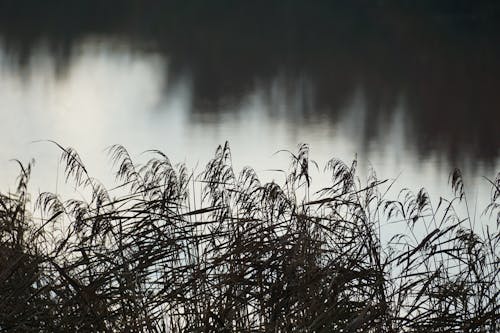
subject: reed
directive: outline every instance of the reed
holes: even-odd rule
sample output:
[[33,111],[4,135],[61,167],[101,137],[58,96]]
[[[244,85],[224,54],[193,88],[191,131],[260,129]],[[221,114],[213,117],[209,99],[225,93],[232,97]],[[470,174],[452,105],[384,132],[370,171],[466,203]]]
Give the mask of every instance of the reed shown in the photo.
[[[61,147],[67,181],[91,194],[90,200],[64,199],[53,193],[42,193],[36,198],[33,213],[29,209],[30,194],[27,188],[32,164],[21,164],[17,192],[0,195],[0,331],[27,332],[409,332],[495,332],[499,330],[499,274],[500,172],[493,181],[491,201],[482,217],[487,220],[496,219],[496,229],[473,230],[469,216],[459,217],[455,208],[466,203],[462,176],[457,169],[452,173],[451,182],[456,195],[452,200],[441,199],[435,207],[424,189],[415,194],[403,189],[397,200],[386,199],[381,187],[387,184],[372,172],[364,185],[356,175],[356,161],[349,165],[335,158],[328,162],[325,172],[331,173],[331,183],[316,193],[311,193],[309,146],[301,145],[296,153],[289,152],[292,162],[284,184],[270,183],[262,184],[252,168],[245,168],[237,175],[233,169],[230,149],[227,143],[217,149],[214,157],[199,175],[195,175],[183,165],[174,165],[161,151],[150,151],[151,159],[143,165],[136,164],[124,147],[116,145],[108,150],[116,170],[117,189],[109,190],[89,175],[75,149]],[[407,232],[396,235],[388,242],[381,242],[380,224],[397,222],[405,224]]]

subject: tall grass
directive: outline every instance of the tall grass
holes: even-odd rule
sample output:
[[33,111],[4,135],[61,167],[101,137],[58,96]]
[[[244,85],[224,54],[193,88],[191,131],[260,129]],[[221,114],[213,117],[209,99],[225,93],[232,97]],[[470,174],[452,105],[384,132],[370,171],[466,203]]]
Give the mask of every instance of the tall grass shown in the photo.
[[[227,144],[219,147],[201,175],[194,175],[183,165],[174,165],[161,151],[150,151],[151,159],[143,165],[136,164],[123,146],[114,146],[108,149],[116,170],[117,189],[109,191],[89,174],[74,149],[60,147],[68,182],[91,193],[90,200],[64,199],[53,193],[42,193],[35,200],[35,211],[30,213],[28,185],[32,164],[22,165],[17,191],[0,197],[0,331],[26,332],[415,332],[495,332],[500,330],[499,287],[500,172],[492,181],[492,198],[482,217],[496,220],[496,230],[473,231],[469,216],[459,217],[455,209],[466,202],[462,176],[457,169],[450,178],[456,197],[451,200],[441,199],[435,207],[424,189],[414,194],[404,189],[397,200],[388,200],[381,189],[384,182],[371,173],[363,186],[356,174],[356,160],[350,166],[335,158],[328,162],[325,171],[331,173],[331,183],[316,193],[311,193],[309,146],[301,145],[297,153],[289,153],[292,161],[285,184],[261,183],[252,168],[245,168],[237,175],[232,166],[230,149]],[[381,242],[380,224],[398,222],[405,225],[407,232],[396,235],[388,242]]]

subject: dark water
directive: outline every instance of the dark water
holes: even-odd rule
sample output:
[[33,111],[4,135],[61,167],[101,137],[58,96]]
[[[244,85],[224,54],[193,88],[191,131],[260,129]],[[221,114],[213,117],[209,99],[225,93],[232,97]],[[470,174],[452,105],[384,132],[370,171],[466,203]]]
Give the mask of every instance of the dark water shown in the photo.
[[[314,157],[322,164],[330,157],[352,158],[356,154],[364,166],[371,162],[383,177],[400,177],[400,185],[415,188],[426,186],[439,193],[446,185],[448,173],[455,167],[461,167],[475,185],[482,175],[493,178],[500,165],[500,5],[494,1],[421,1],[416,4],[410,1],[132,1],[22,1],[0,1],[0,129],[4,137],[0,150],[3,184],[8,184],[16,169],[8,163],[8,159],[34,157],[49,170],[55,165],[57,153],[47,145],[33,144],[33,140],[52,139],[77,148],[98,173],[108,169],[102,166],[102,149],[113,143],[122,143],[136,153],[152,148],[160,148],[178,161],[205,162],[219,143],[229,140],[233,148],[236,166],[250,164],[262,171],[285,162],[272,154],[279,149],[294,149],[299,142],[309,142]],[[45,183],[55,183],[55,171],[39,171]]]

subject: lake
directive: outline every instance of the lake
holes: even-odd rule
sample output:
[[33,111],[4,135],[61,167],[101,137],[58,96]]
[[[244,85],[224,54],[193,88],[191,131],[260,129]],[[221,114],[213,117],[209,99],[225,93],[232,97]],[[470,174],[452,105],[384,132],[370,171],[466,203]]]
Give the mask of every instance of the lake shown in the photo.
[[[295,151],[300,143],[308,143],[321,170],[330,158],[337,157],[349,162],[357,156],[361,176],[372,164],[380,178],[396,179],[397,188],[408,187],[414,191],[425,186],[433,196],[450,195],[449,174],[456,166],[463,171],[471,199],[479,213],[488,201],[489,186],[483,176],[493,180],[500,167],[500,23],[497,3],[484,1],[485,6],[450,5],[445,1],[438,5],[428,1],[413,5],[388,1],[371,2],[289,1],[216,2],[192,1],[78,1],[65,3],[23,0],[0,3],[0,130],[3,136],[0,148],[0,190],[13,189],[17,168],[10,160],[35,158],[34,191],[56,191],[62,179],[58,163],[59,152],[54,145],[38,140],[53,140],[78,150],[91,173],[111,185],[112,169],[104,149],[115,143],[122,144],[140,160],[145,149],[161,149],[175,162],[185,162],[200,172],[219,144],[229,141],[237,170],[249,164],[266,180],[283,181],[282,173],[274,170],[288,167],[289,156],[279,150]],[[313,181],[319,189],[328,176],[319,175]]]

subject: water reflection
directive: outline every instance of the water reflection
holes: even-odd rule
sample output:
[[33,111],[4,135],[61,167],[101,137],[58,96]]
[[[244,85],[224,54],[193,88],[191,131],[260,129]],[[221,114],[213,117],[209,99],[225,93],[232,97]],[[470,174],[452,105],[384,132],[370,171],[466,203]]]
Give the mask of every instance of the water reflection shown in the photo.
[[[299,142],[309,142],[320,156],[352,157],[354,151],[385,166],[387,174],[411,167],[417,175],[431,164],[437,174],[456,165],[490,174],[499,167],[500,79],[500,21],[492,19],[499,13],[499,5],[487,0],[469,9],[466,4],[439,5],[424,1],[417,5],[401,5],[391,1],[378,4],[320,1],[309,2],[257,1],[238,3],[227,1],[151,1],[146,5],[140,1],[76,1],[70,2],[21,0],[0,3],[0,61],[3,132],[24,137],[22,142],[49,137],[81,148],[89,140],[99,147],[118,142],[144,149],[166,144],[182,159],[193,153],[203,162],[218,142],[228,139],[252,157],[248,162],[258,164],[275,149],[292,148]],[[18,153],[2,146],[7,158],[18,157]]]

